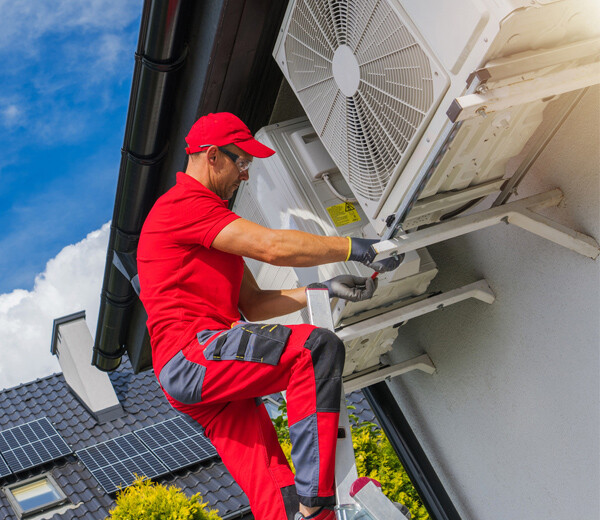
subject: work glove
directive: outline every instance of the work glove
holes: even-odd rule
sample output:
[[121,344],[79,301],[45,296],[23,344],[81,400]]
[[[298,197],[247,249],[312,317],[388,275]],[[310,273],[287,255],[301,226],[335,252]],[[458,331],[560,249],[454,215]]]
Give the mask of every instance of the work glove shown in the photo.
[[372,297],[377,287],[377,279],[373,279],[369,277],[361,277],[348,274],[339,275],[329,280],[320,283],[327,288],[330,298],[339,298],[355,302],[365,300]]
[[372,269],[377,272],[385,272],[394,270],[401,264],[404,258],[404,254],[387,258],[380,261],[372,262],[376,255],[375,251],[372,246],[380,241],[376,239],[367,239],[352,237],[348,237],[350,241],[350,249],[347,261],[351,260],[359,262]]

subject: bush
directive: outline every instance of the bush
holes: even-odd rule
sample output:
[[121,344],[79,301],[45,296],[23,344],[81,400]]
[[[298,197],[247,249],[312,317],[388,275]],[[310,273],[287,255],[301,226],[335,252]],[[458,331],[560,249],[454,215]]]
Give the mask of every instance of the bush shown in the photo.
[[352,428],[353,447],[355,451],[357,471],[359,475],[373,478],[381,483],[384,494],[394,502],[400,502],[410,509],[413,520],[428,520],[429,516],[419,496],[397,456],[391,444],[383,432],[378,426],[371,423],[363,423]]
[[[358,475],[374,478],[382,484],[383,491],[390,500],[402,503],[410,509],[413,520],[429,520],[429,516],[407,474],[399,460],[391,444],[379,426],[369,422],[360,422],[357,416],[350,413],[352,436]],[[287,422],[286,407],[285,402],[279,406],[280,415],[272,420],[283,450],[293,470],[291,458],[291,444]],[[354,407],[348,406],[350,412]]]
[[116,501],[116,507],[112,509],[107,520],[221,520],[216,512],[206,510],[206,503],[202,502],[200,495],[196,494],[189,498],[178,488],[174,486],[166,487],[146,480],[142,477],[138,477],[133,485],[119,492]]

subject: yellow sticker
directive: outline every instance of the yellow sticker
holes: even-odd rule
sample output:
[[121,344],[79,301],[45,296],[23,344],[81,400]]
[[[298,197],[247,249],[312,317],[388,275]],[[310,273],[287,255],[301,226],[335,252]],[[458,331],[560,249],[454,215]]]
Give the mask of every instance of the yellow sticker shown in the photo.
[[358,213],[353,204],[349,203],[343,203],[328,207],[327,210],[333,222],[336,227],[340,227],[351,223],[360,221],[361,219]]

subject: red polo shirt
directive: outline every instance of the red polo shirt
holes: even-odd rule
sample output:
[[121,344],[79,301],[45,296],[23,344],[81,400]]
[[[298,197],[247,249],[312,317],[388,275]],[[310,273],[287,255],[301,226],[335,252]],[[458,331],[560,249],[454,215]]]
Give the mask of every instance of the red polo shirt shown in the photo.
[[232,323],[240,319],[238,303],[244,265],[242,257],[217,250],[211,247],[213,240],[224,227],[239,217],[227,208],[227,203],[186,173],[178,172],[176,185],[156,201],[143,226],[137,252],[138,271],[141,290],[140,297],[148,315],[147,325],[150,336],[154,368],[157,375],[163,366],[201,330],[229,328]]

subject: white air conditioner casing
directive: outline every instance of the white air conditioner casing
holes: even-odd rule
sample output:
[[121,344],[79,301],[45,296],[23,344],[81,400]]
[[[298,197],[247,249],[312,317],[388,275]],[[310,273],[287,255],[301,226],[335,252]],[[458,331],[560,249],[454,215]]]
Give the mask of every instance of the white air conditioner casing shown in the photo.
[[[306,117],[262,128],[255,136],[258,140],[277,151],[275,155],[265,159],[255,158],[250,169],[250,182],[242,182],[231,209],[244,218],[273,229],[295,229],[325,236],[357,236],[377,238],[375,231],[358,203],[348,205],[337,197],[322,178],[323,172],[327,174],[336,191],[346,197],[352,197],[352,192],[318,139]],[[425,248],[407,254],[401,266],[392,273],[380,273],[378,289],[372,299],[361,302],[332,301],[334,322],[338,324],[347,318],[365,313],[384,312],[392,305],[397,306],[399,300],[412,298],[423,294],[437,273],[436,266]],[[372,275],[373,271],[355,262],[341,262],[306,268],[279,267],[246,258],[246,262],[261,289],[287,289],[329,279],[340,274]],[[352,371],[377,365],[379,356],[390,348],[398,332],[390,327],[356,343],[353,349],[360,354],[358,359],[349,358],[346,369]],[[282,324],[309,323],[306,310],[272,320]]]
[[[591,0],[430,0],[425,3],[420,0],[291,0],[273,54],[319,137],[343,175],[378,234],[384,235],[387,217],[396,214],[401,206],[414,207],[406,217],[404,229],[432,223],[465,205],[465,198],[456,199],[455,205],[439,203],[445,195],[477,186],[487,186],[487,193],[499,190],[508,159],[518,154],[540,124],[548,99],[539,99],[493,112],[490,116],[470,119],[458,125],[450,123],[447,112],[457,97],[476,91],[479,81],[472,81],[472,73],[485,65],[508,57],[562,47],[598,36],[598,4]],[[576,54],[535,74],[542,74],[582,62]],[[512,83],[506,77],[490,78],[486,87]],[[414,208],[415,185],[423,180]]]

